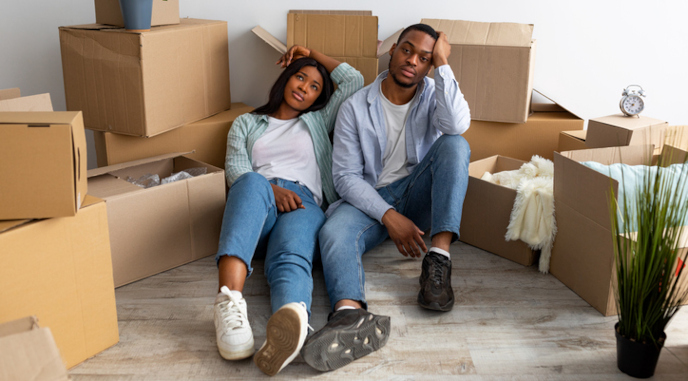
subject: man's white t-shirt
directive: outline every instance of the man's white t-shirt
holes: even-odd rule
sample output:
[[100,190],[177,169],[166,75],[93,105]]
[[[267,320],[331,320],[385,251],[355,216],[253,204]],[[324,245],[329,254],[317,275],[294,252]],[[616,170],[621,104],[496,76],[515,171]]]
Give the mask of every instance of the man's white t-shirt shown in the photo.
[[408,160],[407,159],[405,125],[411,106],[415,99],[415,95],[408,103],[401,105],[395,105],[386,98],[380,87],[381,102],[385,119],[387,140],[385,151],[383,157],[383,169],[379,177],[375,188],[379,189],[409,175],[407,167]]
[[252,151],[252,166],[254,171],[259,173],[268,179],[279,178],[300,183],[304,185],[311,191],[317,204],[322,205],[322,182],[315,155],[313,143],[306,124],[298,118],[285,120],[268,117],[268,127],[261,137],[255,142]]

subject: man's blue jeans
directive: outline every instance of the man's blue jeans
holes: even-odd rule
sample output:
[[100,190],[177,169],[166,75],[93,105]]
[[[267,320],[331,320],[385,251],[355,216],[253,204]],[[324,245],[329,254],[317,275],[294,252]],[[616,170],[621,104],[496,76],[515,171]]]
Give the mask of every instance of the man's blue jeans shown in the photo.
[[[471,148],[461,135],[442,135],[432,146],[423,159],[408,176],[378,190],[383,199],[399,212],[411,220],[422,230],[432,227],[431,236],[441,232],[451,232],[455,234],[454,240],[458,238],[462,209],[468,182],[468,168]],[[345,201],[335,209],[322,228],[319,235],[321,256],[327,289],[332,309],[339,300],[349,299],[361,302],[367,308],[365,297],[365,276],[361,259],[363,254],[388,238],[388,233],[385,226]]]
[[[251,263],[255,252],[265,252],[265,275],[270,286],[271,304],[273,313],[286,304],[293,302],[305,302],[310,316],[313,289],[312,264],[317,248],[316,244],[319,231],[325,220],[324,213],[314,200],[311,192],[304,186],[293,182],[275,178],[269,182],[264,176],[254,172],[249,172],[239,177],[230,188],[222,223],[219,247],[216,257],[217,262],[224,255],[235,256],[246,264],[249,277],[253,270]],[[283,213],[278,211],[270,183],[293,191],[300,197],[305,208]]]

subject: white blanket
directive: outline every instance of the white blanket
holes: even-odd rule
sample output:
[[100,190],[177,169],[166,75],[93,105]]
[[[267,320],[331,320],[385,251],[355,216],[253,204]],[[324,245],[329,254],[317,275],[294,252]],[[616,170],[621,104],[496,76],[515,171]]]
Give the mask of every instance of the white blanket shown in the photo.
[[536,155],[532,157],[531,162],[523,164],[519,170],[501,172],[494,174],[486,172],[481,179],[500,185],[515,189],[517,194],[511,214],[509,225],[505,236],[506,240],[521,240],[534,250],[540,250],[539,270],[544,273],[548,273],[552,247],[556,233],[556,223],[554,215],[553,182],[553,162]]

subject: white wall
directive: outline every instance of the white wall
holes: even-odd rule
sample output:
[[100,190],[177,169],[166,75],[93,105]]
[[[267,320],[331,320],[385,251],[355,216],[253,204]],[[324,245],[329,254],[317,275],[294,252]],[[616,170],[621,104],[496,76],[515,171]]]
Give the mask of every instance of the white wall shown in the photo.
[[[631,84],[641,84],[648,94],[644,115],[669,121],[671,125],[688,124],[688,34],[685,21],[688,14],[688,2],[681,0],[631,0],[623,1],[487,0],[477,1],[455,0],[421,1],[402,0],[329,2],[310,0],[180,0],[181,17],[228,20],[229,29],[231,91],[233,100],[256,106],[266,101],[269,88],[279,73],[274,64],[279,55],[249,31],[258,24],[280,39],[286,40],[286,14],[289,9],[370,9],[379,19],[379,38],[385,38],[400,28],[417,22],[422,18],[441,18],[485,21],[531,23],[535,25],[534,36],[538,41],[535,77],[535,87],[586,119],[617,113],[622,89]],[[55,110],[65,110],[65,101],[57,26],[91,23],[95,21],[93,0],[40,1],[36,0],[11,1],[3,0],[0,5],[0,88],[20,87],[23,95],[50,92]],[[89,167],[95,167],[92,137],[89,133]]]

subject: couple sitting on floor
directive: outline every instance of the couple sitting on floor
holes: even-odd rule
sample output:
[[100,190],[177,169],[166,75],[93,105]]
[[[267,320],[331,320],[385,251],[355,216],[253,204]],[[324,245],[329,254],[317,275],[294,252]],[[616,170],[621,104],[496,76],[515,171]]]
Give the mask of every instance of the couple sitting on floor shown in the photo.
[[[451,51],[445,35],[421,23],[406,28],[390,51],[390,68],[364,89],[362,76],[354,68],[316,51],[293,45],[277,63],[286,68],[270,91],[268,103],[236,119],[228,135],[225,171],[230,188],[223,221],[217,258],[220,287],[214,310],[218,349],[223,358],[233,360],[246,358],[254,354],[254,341],[242,292],[255,251],[265,251],[264,270],[269,286],[273,314],[267,323],[265,342],[254,356],[254,362],[265,374],[274,375],[301,353],[306,363],[323,372],[336,369],[385,346],[390,334],[390,317],[367,312],[362,255],[390,237],[402,255],[417,259],[423,254],[418,303],[429,310],[450,311],[455,300],[451,286],[450,243],[457,239],[468,178],[469,144],[460,136],[470,125],[469,108],[446,61]],[[333,310],[325,327],[307,337],[313,286],[312,269],[316,252],[321,256],[326,286]],[[421,236],[431,226],[431,246],[428,251]],[[435,80],[425,77],[432,66],[435,70]],[[334,128],[333,145],[329,137]]]

